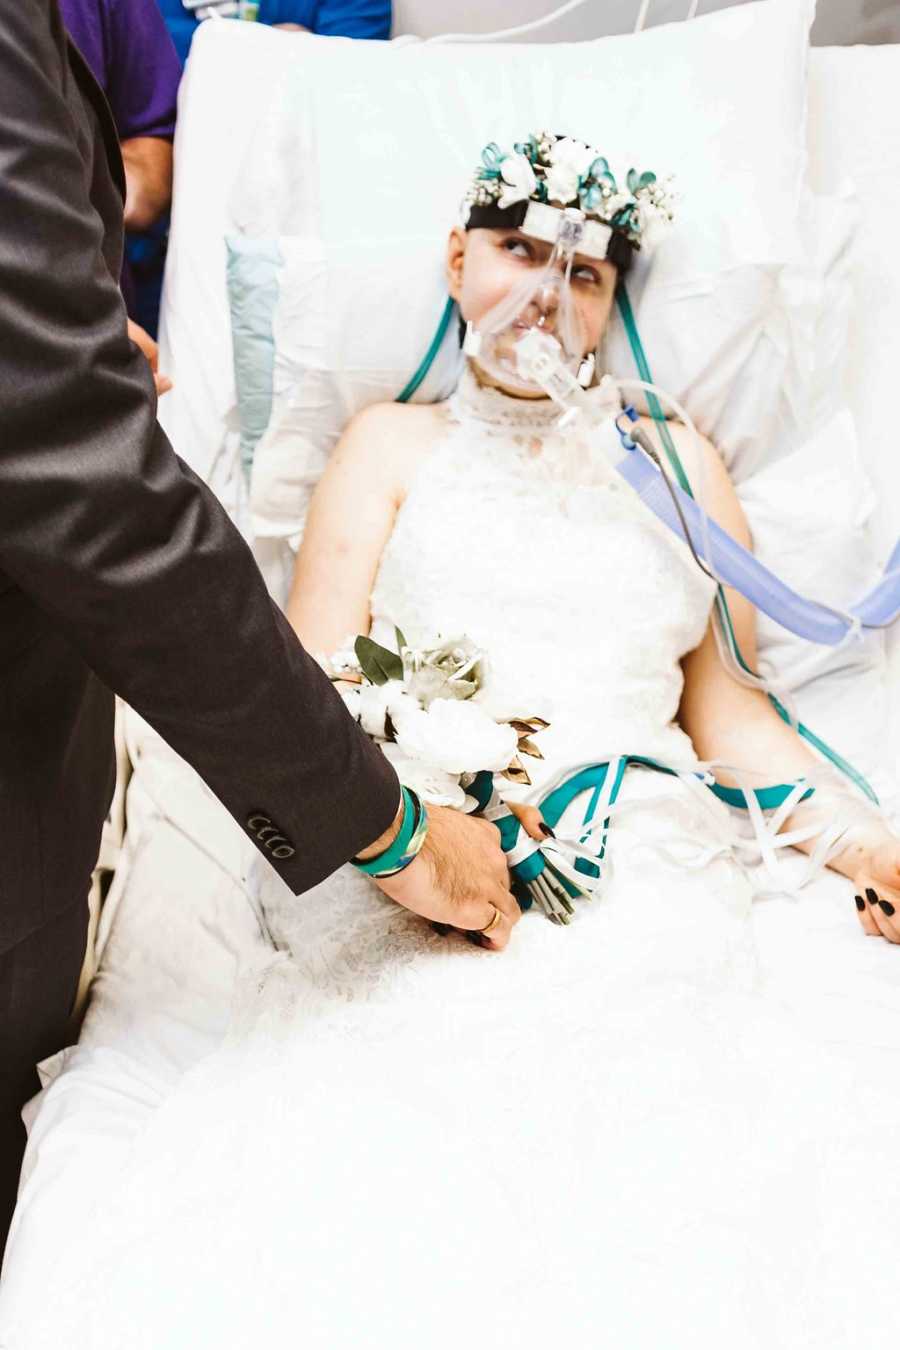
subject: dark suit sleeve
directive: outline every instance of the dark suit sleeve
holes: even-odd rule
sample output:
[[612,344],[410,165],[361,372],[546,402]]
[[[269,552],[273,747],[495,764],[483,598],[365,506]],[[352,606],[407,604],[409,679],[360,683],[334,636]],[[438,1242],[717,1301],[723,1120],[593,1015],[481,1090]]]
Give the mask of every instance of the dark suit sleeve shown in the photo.
[[104,255],[104,227],[89,185],[108,172],[99,138],[93,146],[73,108],[69,69],[60,40],[55,0],[0,0],[0,567],[68,638],[103,682],[123,696],[192,764],[249,834],[256,835],[263,816],[294,851],[269,859],[296,893],[317,882],[389,826],[400,796],[395,774],[350,717],[269,597],[251,554],[208,489],[178,460],[155,421],[155,398],[148,367],[127,339],[124,306]]

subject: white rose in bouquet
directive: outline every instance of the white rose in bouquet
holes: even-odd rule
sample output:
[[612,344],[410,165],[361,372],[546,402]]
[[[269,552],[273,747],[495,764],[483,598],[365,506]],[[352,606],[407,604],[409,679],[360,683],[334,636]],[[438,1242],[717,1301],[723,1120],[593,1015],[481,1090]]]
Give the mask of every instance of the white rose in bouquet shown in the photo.
[[417,792],[422,801],[431,805],[448,807],[459,810],[467,810],[475,804],[467,795],[460,784],[458,776],[405,755],[398,744],[387,742],[381,746],[382,751],[394,768],[401,783]]
[[552,710],[549,700],[524,689],[516,690],[512,685],[490,683],[478,691],[472,701],[474,705],[481,708],[489,717],[498,722],[512,722],[518,719],[525,721],[538,721],[549,726]]
[[359,687],[341,689],[340,696],[347,710],[357,723],[361,721],[362,705],[362,693]]
[[487,663],[484,653],[468,638],[462,637],[443,642],[436,646],[419,651],[405,648],[403,654],[406,687],[426,710],[435,699],[449,699],[466,700],[478,692],[487,677]]
[[459,776],[482,772],[499,773],[521,784],[531,781],[518,755],[542,756],[531,738],[549,723],[534,711],[535,698],[523,692],[511,693],[495,681],[484,651],[465,636],[437,640],[431,647],[411,648],[398,628],[396,652],[363,635],[356,639],[353,646],[320,661],[335,681],[354,680],[355,687],[341,690],[345,706],[367,734],[378,742],[404,782],[431,803],[469,811],[476,804],[458,781]]
[[407,757],[438,767],[448,773],[457,774],[487,770],[494,772],[503,772],[515,757],[518,743],[518,735],[512,726],[496,723],[486,711],[470,700],[436,699],[430,705],[428,711],[403,708],[400,717],[394,721],[397,745]]
[[407,692],[404,683],[398,680],[390,680],[381,685],[364,684],[360,687],[357,717],[364,731],[369,735],[378,739],[390,739],[390,724],[396,725],[408,709],[419,710],[419,704]]

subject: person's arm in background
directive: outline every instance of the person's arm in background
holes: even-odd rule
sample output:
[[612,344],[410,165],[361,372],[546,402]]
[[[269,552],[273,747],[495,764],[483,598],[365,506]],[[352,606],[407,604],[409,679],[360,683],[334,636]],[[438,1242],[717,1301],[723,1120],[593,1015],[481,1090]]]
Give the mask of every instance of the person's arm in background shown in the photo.
[[172,196],[173,170],[173,150],[171,142],[157,137],[134,137],[121,141],[121,149],[126,177],[127,189],[124,214],[126,230],[138,232],[149,229],[170,207]]
[[171,204],[173,173],[173,148],[178,88],[181,76],[181,65],[156,0],[111,0],[109,7],[109,40],[107,95],[118,128],[126,178],[125,227],[130,231],[145,231],[163,216]]
[[260,20],[273,26],[290,29],[307,31],[317,35],[386,40],[390,37],[392,18],[392,0],[262,0],[259,15]]
[[342,36],[364,39],[390,39],[392,16],[392,0],[319,0],[312,30],[319,35]]

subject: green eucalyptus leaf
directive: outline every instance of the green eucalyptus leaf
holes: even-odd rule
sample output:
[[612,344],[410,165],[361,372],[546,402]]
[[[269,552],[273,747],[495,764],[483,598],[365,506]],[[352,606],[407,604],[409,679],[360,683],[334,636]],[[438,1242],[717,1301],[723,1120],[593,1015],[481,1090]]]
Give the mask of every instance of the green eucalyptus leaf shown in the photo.
[[371,639],[362,635],[356,638],[354,650],[364,675],[374,685],[382,685],[393,679],[402,680],[404,674],[402,661],[398,654],[377,644]]
[[639,185],[639,178],[635,168],[628,169],[626,180],[628,189],[632,194],[636,191]]
[[401,629],[395,625],[395,636],[398,648],[398,652],[402,652],[408,645],[405,637]]

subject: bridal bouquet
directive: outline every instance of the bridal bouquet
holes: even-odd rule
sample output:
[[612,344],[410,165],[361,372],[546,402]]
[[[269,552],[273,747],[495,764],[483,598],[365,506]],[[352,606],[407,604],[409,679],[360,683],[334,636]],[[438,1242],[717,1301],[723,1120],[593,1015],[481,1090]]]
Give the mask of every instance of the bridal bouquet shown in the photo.
[[424,802],[473,812],[480,802],[466,791],[480,773],[498,774],[513,783],[531,782],[520,756],[543,757],[532,737],[550,724],[541,717],[520,714],[490,679],[487,655],[466,637],[442,641],[425,648],[411,648],[401,632],[395,629],[396,652],[362,635],[320,664],[337,685],[350,713],[376,742],[393,765],[401,782],[416,791]]
[[328,659],[319,658],[327,674],[339,687],[348,710],[393,764],[401,783],[415,790],[424,802],[469,812],[479,809],[497,826],[515,881],[514,890],[523,909],[535,902],[554,923],[568,924],[574,914],[573,899],[591,897],[599,886],[597,860],[584,843],[593,826],[572,842],[553,834],[539,843],[523,835],[517,818],[503,800],[502,781],[526,785],[531,782],[521,757],[544,758],[533,737],[550,726],[543,717],[522,711],[534,700],[506,689],[492,677],[485,652],[465,636],[416,649],[395,629],[397,651],[385,647],[367,637],[358,637]]

